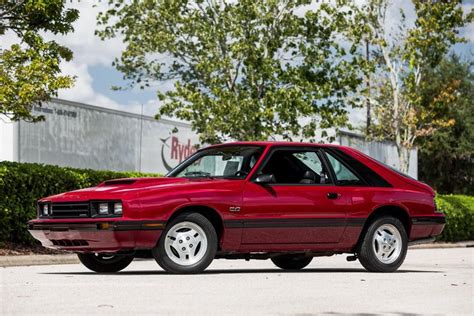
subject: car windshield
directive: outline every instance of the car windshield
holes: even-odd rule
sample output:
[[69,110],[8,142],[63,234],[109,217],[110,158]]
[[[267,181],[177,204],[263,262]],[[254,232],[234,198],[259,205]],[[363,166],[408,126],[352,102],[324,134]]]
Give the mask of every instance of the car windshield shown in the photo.
[[263,151],[263,147],[259,146],[224,146],[206,149],[199,151],[174,169],[166,176],[171,177],[194,178],[218,178],[241,179],[245,178],[250,172],[260,157]]

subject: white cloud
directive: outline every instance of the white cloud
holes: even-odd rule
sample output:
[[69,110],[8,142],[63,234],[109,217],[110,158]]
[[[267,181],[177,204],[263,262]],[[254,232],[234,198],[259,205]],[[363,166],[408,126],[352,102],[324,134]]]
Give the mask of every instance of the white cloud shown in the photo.
[[[104,42],[94,35],[94,31],[96,27],[95,19],[98,12],[98,8],[93,8],[91,4],[81,2],[68,5],[76,7],[80,10],[80,17],[74,24],[75,32],[67,35],[63,35],[43,34],[46,40],[55,40],[71,49],[74,53],[74,59],[70,62],[62,61],[61,66],[62,74],[76,77],[75,85],[69,89],[61,89],[58,93],[58,97],[68,100],[128,111],[128,104],[120,104],[94,89],[92,84],[94,79],[90,74],[90,67],[97,65],[103,65],[107,67],[112,67],[111,63],[114,57],[119,55],[123,45],[121,39],[114,39],[110,41]],[[10,31],[1,37],[1,48],[7,48],[16,43],[20,43],[20,40],[14,32]]]
[[105,10],[107,6],[106,2],[94,2],[85,1],[81,2],[68,2],[67,7],[79,10],[79,19],[73,24],[74,32],[64,35],[57,35],[47,34],[45,38],[54,39],[68,47],[74,51],[74,62],[83,63],[92,66],[99,65],[110,66],[114,58],[119,56],[125,46],[121,37],[119,36],[115,38],[104,41],[94,34],[97,28],[96,17],[99,12]]
[[121,105],[104,95],[97,92],[93,89],[92,84],[93,79],[89,73],[87,64],[74,62],[63,62],[61,66],[63,74],[67,75],[76,76],[75,84],[73,88],[61,90],[59,92],[59,97],[63,99],[91,104],[111,108],[121,108]]
[[[143,103],[143,115],[154,116],[158,111],[159,105],[159,101],[157,100],[148,100],[147,102]],[[129,111],[134,113],[139,114],[142,112],[142,104],[137,102],[131,103],[133,104],[128,105]]]
[[[115,101],[101,92],[94,89],[93,84],[94,79],[91,75],[91,67],[98,66],[102,66],[112,68],[112,62],[114,58],[119,57],[125,46],[120,36],[104,41],[94,34],[97,27],[96,18],[98,13],[107,8],[107,2],[92,2],[88,1],[74,2],[67,2],[67,8],[74,8],[79,10],[79,19],[73,24],[75,32],[64,35],[45,34],[45,38],[49,40],[54,40],[72,50],[74,54],[73,60],[69,62],[65,62],[61,63],[61,68],[64,74],[75,76],[77,79],[73,88],[59,91],[59,97],[68,100],[136,113],[141,113],[141,105],[137,102],[128,102],[120,103]],[[144,107],[144,114],[153,115],[157,112],[157,106],[152,107],[148,105]],[[140,93],[133,88],[130,92],[119,92],[122,93]],[[147,103],[157,103],[156,99],[147,101]]]

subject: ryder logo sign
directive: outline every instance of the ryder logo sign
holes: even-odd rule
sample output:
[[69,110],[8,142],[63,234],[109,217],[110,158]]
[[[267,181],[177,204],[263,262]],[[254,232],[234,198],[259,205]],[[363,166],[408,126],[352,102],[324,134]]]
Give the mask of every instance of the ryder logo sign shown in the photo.
[[197,151],[196,144],[192,144],[191,139],[188,138],[186,142],[181,142],[177,136],[170,136],[160,140],[163,142],[162,146],[161,155],[164,167],[169,171],[181,162],[191,155]]
[[171,159],[177,160],[181,162],[186,158],[195,152],[196,152],[196,148],[195,147],[191,145],[191,141],[192,140],[188,139],[186,144],[182,144],[180,143],[178,138],[174,136],[171,139]]

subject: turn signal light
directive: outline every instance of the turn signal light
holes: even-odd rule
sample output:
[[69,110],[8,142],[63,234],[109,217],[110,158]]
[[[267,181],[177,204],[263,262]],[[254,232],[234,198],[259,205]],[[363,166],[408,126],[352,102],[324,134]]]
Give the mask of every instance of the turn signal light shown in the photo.
[[98,229],[102,230],[106,230],[109,229],[110,225],[109,223],[99,223],[98,225],[97,223]]

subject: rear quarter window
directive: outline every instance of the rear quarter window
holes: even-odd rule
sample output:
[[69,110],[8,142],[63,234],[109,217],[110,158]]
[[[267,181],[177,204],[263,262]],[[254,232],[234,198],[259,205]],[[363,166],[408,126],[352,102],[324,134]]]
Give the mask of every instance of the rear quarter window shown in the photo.
[[329,157],[331,155],[341,162],[357,176],[360,177],[367,186],[380,187],[392,187],[392,185],[374,171],[364,164],[351,156],[336,148],[329,148],[325,150]]

